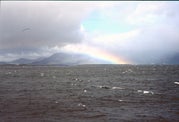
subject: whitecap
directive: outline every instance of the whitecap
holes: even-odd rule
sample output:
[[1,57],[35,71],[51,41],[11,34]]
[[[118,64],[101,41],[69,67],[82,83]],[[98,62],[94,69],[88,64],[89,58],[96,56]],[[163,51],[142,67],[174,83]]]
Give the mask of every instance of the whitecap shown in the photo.
[[179,85],[179,82],[175,82],[173,83]]
[[119,102],[122,102],[124,100],[118,99]]
[[5,74],[9,74],[7,75],[12,74],[12,72],[8,72]]
[[154,94],[154,92],[145,90],[144,91],[142,90],[137,90],[138,93],[149,94]]
[[125,88],[117,87],[113,87],[110,89],[115,89],[113,90],[117,89],[121,90]]
[[123,74],[127,73],[125,72],[125,71],[121,73]]
[[131,69],[126,70],[129,72],[133,72],[133,70]]
[[40,76],[43,77],[44,75],[44,73],[40,73]]
[[73,86],[77,86],[77,84],[72,83],[71,85]]
[[110,89],[110,87],[108,86],[97,86],[100,88],[106,89]]
[[143,91],[143,94],[155,94],[151,91]]
[[139,91],[139,93],[143,91],[141,90],[137,90],[138,93]]
[[85,107],[87,106],[81,103],[80,103],[79,102],[78,106],[82,107],[80,106]]
[[151,93],[148,91],[143,91],[144,95],[145,94]]

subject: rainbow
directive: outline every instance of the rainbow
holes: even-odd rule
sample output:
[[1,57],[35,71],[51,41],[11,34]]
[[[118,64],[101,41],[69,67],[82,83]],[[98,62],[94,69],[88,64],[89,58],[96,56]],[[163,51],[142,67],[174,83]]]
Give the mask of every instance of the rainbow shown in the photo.
[[112,64],[130,64],[130,61],[127,61],[124,59],[111,53],[107,52],[104,50],[97,48],[85,45],[66,45],[68,46],[64,47],[65,50],[71,52],[77,53],[81,53],[92,57],[96,59],[98,59],[106,61]]

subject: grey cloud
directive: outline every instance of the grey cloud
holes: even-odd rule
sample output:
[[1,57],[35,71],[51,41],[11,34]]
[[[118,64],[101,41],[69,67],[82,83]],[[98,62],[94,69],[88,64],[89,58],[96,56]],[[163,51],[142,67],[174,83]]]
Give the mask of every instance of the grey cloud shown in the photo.
[[[81,20],[85,15],[85,13],[89,10],[87,10],[82,7],[80,9],[80,5],[76,4],[71,4],[56,2],[2,2],[1,13],[1,21],[0,26],[1,30],[0,49],[12,48],[27,47],[39,47],[48,46],[52,47],[57,45],[58,46],[62,46],[68,43],[77,43],[81,41],[83,37],[82,33],[80,31],[80,24]],[[30,30],[26,31],[22,30],[26,28],[30,28]]]
[[[56,1],[51,2],[45,1],[46,2],[28,1],[25,2],[21,1],[1,1],[0,20],[0,60],[12,60],[15,58],[23,57],[26,58],[34,58],[40,56],[48,56],[60,50],[55,50],[55,46],[59,48],[63,46],[68,44],[79,43],[83,40],[84,35],[81,31],[81,23],[88,14],[91,11],[95,8],[98,8],[98,5],[96,3],[86,2],[54,2]],[[29,29],[24,31],[27,27]]]

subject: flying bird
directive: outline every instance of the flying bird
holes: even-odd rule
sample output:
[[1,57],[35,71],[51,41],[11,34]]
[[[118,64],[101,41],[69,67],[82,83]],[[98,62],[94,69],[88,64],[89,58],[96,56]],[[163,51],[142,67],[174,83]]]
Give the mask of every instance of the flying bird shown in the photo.
[[30,30],[30,28],[25,28],[21,31],[24,32]]

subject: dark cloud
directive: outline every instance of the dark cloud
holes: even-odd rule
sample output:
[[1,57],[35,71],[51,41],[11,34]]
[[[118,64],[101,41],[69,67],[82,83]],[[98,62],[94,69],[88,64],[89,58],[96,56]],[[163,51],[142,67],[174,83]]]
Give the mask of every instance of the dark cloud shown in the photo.
[[[84,16],[86,11],[85,10],[84,12],[82,7],[81,12],[78,4],[70,4],[64,3],[55,2],[57,3],[51,2],[4,2],[2,3],[1,14],[1,21],[0,26],[1,30],[0,49],[12,48],[27,47],[40,47],[47,46],[51,47],[56,46],[62,46],[69,43],[77,43],[81,41],[83,37],[83,36],[80,31],[80,23],[83,16]],[[28,28],[28,31],[23,31],[23,30]]]
[[97,7],[96,3],[80,2],[58,2],[52,1],[54,2],[42,1],[44,2],[36,1],[30,1],[26,2],[20,1],[1,1],[0,25],[0,60],[9,60],[20,57],[31,58],[39,56],[52,54],[59,51],[60,47],[64,46],[68,44],[73,44],[80,43],[83,39],[84,36],[81,30],[81,22],[90,11]]

